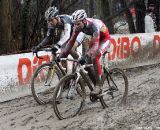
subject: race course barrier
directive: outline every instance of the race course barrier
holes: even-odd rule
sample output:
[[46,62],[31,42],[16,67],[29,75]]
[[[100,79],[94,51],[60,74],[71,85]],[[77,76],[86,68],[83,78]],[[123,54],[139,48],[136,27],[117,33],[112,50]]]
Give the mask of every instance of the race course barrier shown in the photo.
[[140,66],[148,65],[158,63],[160,63],[160,58],[159,60],[160,52],[160,32],[156,32],[158,33],[147,33],[141,34],[123,35],[114,35],[112,41],[111,40],[112,51],[108,56],[109,64],[110,62],[111,67],[115,67],[117,66],[121,68],[130,68]]
[[30,81],[32,74],[37,67],[43,63],[51,61],[50,60],[50,55],[49,53],[41,52],[38,54],[44,59],[39,59],[31,53],[18,54],[14,55],[0,56],[0,96],[0,102],[6,101],[9,100],[20,97],[31,94],[30,85]]
[[[114,67],[129,68],[140,66],[148,65],[158,63],[160,63],[160,32],[157,32],[153,33],[136,34],[120,35],[112,35],[111,46],[113,51],[108,54],[108,59],[110,67]],[[42,64],[42,63],[49,62],[50,60],[50,53],[48,52],[40,52],[40,55],[43,56],[43,59],[38,59],[31,53],[27,53],[11,55],[1,56],[0,57],[0,102],[2,102],[16,98],[24,96],[31,94],[30,85],[30,81],[32,74],[36,68],[38,66]],[[79,51],[81,50],[80,48]]]

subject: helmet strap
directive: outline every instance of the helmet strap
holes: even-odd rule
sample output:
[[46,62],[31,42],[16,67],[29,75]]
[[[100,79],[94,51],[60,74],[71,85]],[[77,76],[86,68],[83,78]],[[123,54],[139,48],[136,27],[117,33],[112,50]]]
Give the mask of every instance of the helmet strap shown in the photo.
[[57,24],[58,26],[61,22],[59,17],[55,17],[55,19],[57,20]]
[[84,18],[82,21],[83,25],[84,23],[84,29],[86,26],[86,22]]

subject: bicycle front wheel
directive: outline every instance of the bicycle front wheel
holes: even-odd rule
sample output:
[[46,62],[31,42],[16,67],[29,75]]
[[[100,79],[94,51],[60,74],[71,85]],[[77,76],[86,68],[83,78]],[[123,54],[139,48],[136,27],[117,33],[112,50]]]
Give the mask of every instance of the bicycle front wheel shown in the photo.
[[106,78],[103,85],[102,94],[103,95],[102,98],[100,98],[101,103],[103,107],[103,108],[107,107],[107,103],[109,103],[110,99],[114,99],[112,101],[114,100],[115,102],[114,104],[118,103],[121,104],[123,103],[124,104],[126,103],[128,92],[128,81],[127,77],[122,69],[116,68],[109,70],[106,74]]
[[76,79],[74,74],[69,74],[71,75],[67,75],[62,78],[56,87],[55,92],[54,90],[53,105],[54,111],[56,115],[60,120],[68,118],[73,117],[80,113],[80,111],[81,111],[85,101],[85,90],[82,82],[80,79],[77,84],[76,81]]
[[42,104],[46,104],[50,102],[51,100],[52,102],[53,95],[53,91],[56,85],[59,81],[62,76],[61,72],[60,71],[56,65],[57,64],[53,65],[50,63],[47,63],[43,64],[36,69],[32,77],[31,82],[31,91],[33,96],[37,103],[41,105]]

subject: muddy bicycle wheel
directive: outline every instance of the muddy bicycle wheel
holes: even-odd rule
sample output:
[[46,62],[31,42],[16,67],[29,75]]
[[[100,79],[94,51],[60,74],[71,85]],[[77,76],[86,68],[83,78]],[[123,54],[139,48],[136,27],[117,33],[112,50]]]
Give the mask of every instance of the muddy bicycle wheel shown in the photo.
[[62,75],[60,71],[56,65],[53,65],[49,63],[44,63],[46,64],[43,64],[36,69],[32,77],[31,82],[31,91],[33,96],[37,103],[41,105],[41,104],[45,104],[50,102],[51,101],[52,101],[53,96],[53,92],[55,87],[58,83],[60,79],[62,76]]
[[78,81],[78,83],[75,83],[75,75],[73,74],[69,74],[71,75],[67,75],[62,78],[56,87],[55,91],[54,92],[53,101],[53,105],[54,111],[57,117],[61,120],[61,119],[65,119],[76,116],[76,115],[80,113],[84,104],[85,100],[85,90],[83,84],[81,80]]
[[127,99],[128,91],[128,80],[123,70],[118,68],[114,68],[114,69],[109,70],[107,74],[106,73],[106,78],[103,85],[102,94],[100,95],[104,95],[100,98],[101,103],[103,107],[104,108],[108,106],[106,105],[110,102],[111,98],[113,103],[113,99],[116,105],[116,103],[121,104],[123,104],[121,103],[125,104]]

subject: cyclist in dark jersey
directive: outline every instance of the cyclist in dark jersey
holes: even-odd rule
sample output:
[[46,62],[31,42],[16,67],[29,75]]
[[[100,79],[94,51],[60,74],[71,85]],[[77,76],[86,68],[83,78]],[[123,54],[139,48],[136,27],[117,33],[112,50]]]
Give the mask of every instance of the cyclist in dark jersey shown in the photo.
[[[58,9],[55,7],[49,7],[45,13],[45,17],[48,23],[48,27],[47,36],[43,39],[41,43],[36,46],[33,50],[33,52],[36,52],[50,41],[54,35],[54,34],[56,30],[56,29],[61,30],[60,39],[57,43],[52,45],[53,51],[56,51],[61,48],[64,48],[66,44],[70,38],[73,31],[73,23],[71,18],[72,18],[71,16],[67,15],[58,15]],[[77,59],[78,58],[78,54],[73,50],[70,52],[73,57]]]
[[[95,89],[90,93],[93,94],[99,94],[101,91],[102,81],[101,83],[102,77],[102,70],[100,62],[100,59],[104,52],[109,51],[110,49],[110,35],[108,29],[104,23],[100,20],[99,19],[87,18],[87,14],[86,14],[85,10],[81,9],[76,11],[72,14],[72,19],[74,23],[74,30],[70,39],[65,48],[62,52],[60,56],[61,57],[67,57],[70,51],[73,46],[76,39],[79,33],[82,32],[86,34],[91,36],[91,39],[89,43],[89,51],[78,61],[82,64],[85,64],[85,62],[91,62],[94,64],[94,68],[96,76],[95,75],[96,81]],[[89,60],[90,59],[92,60]]]

